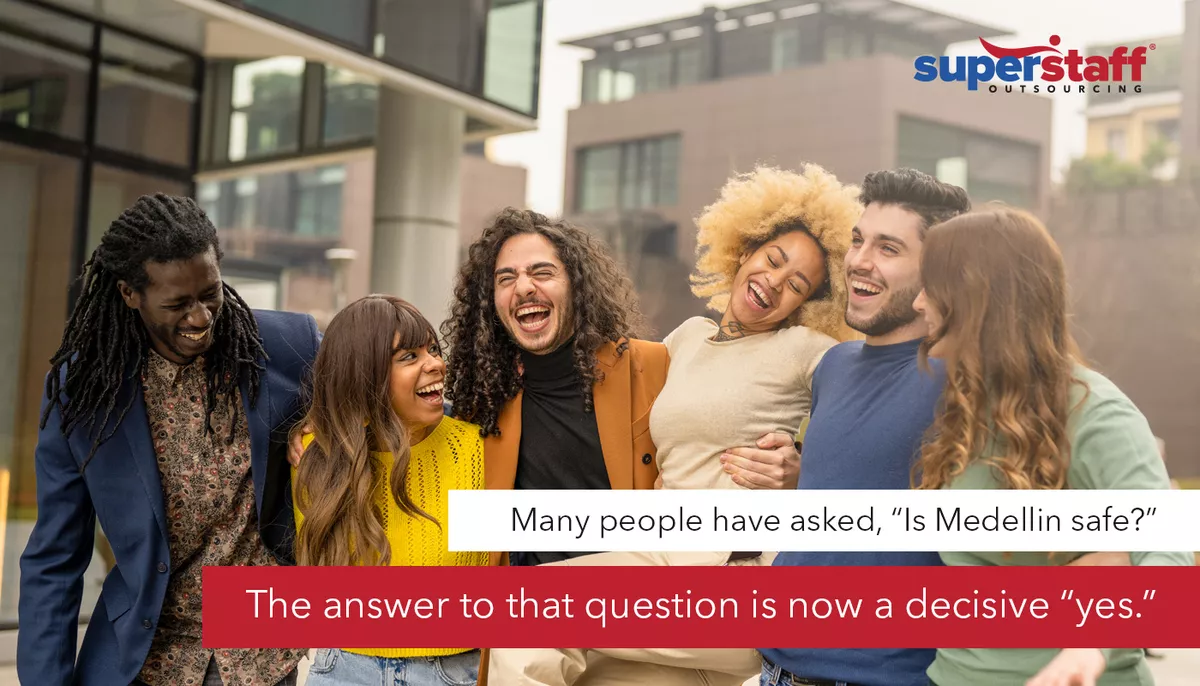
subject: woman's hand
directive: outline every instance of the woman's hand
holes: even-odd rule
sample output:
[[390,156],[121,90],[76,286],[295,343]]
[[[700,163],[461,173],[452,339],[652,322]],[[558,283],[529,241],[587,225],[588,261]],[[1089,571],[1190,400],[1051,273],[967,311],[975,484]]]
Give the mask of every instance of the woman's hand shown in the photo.
[[1064,649],[1052,661],[1030,680],[1026,682],[1026,686],[1095,686],[1098,677],[1104,672],[1106,665],[1104,654],[1098,649]]
[[289,440],[288,461],[294,467],[298,467],[304,452],[303,435],[313,431],[312,426],[306,423],[298,429],[294,429],[291,434]]

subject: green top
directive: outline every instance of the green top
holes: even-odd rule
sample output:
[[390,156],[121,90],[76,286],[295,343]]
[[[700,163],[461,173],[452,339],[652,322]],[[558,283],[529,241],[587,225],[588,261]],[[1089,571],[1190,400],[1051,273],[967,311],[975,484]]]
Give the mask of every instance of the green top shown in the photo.
[[[1071,399],[1072,414],[1067,421],[1072,455],[1068,470],[1068,487],[1074,489],[1170,489],[1170,482],[1155,439],[1143,414],[1109,379],[1094,371],[1078,366],[1074,376],[1087,385],[1086,389],[1075,383]],[[937,686],[1022,686],[1058,654],[1059,649],[940,649],[927,674]],[[981,565],[1020,566],[1064,565],[1085,553],[1058,553],[1052,558],[1046,553],[944,552],[939,555],[947,566]],[[1108,668],[1097,683],[1103,685],[1150,685],[1154,683],[1141,648],[1103,649]],[[999,476],[989,467],[976,460],[956,479],[946,487],[954,489],[1003,489]],[[1133,565],[1190,566],[1195,564],[1192,552],[1130,553]],[[1082,406],[1076,407],[1086,391],[1087,397]]]

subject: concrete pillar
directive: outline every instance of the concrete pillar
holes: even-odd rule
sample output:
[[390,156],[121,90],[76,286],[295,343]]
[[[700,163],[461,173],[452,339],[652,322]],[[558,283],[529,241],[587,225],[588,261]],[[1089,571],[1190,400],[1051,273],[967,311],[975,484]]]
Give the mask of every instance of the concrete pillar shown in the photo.
[[1200,164],[1200,0],[1188,0],[1184,5],[1185,20],[1181,78],[1182,102],[1181,125],[1181,149],[1183,160],[1180,169],[1188,169]]
[[460,169],[466,113],[436,99],[404,93],[382,86],[379,91],[375,163],[374,223],[370,287],[372,292],[392,294],[413,303],[437,328],[447,316],[458,264],[460,197]]

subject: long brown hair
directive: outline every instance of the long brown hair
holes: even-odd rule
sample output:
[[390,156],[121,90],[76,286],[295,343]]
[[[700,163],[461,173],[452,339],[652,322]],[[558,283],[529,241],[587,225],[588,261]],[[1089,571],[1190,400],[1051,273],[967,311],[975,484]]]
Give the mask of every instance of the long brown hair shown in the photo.
[[[296,552],[297,564],[325,566],[388,565],[391,553],[382,517],[375,500],[382,476],[371,451],[391,452],[392,460],[389,483],[395,502],[404,512],[437,521],[412,503],[406,488],[410,451],[410,432],[392,408],[389,383],[393,355],[397,350],[420,348],[438,342],[434,329],[416,308],[405,301],[388,295],[371,295],[354,302],[338,313],[327,327],[313,369],[311,406],[305,421],[314,429],[314,439],[304,453],[297,474],[296,500],[304,520],[297,537]],[[392,345],[398,333],[398,345]]]
[[944,340],[946,380],[940,412],[919,460],[920,488],[936,490],[955,478],[976,458],[983,454],[1009,489],[1065,489],[1070,447],[1066,430],[1072,384],[1076,382],[1072,367],[1083,362],[1068,326],[1066,273],[1060,251],[1044,226],[1031,213],[1009,208],[998,208],[962,215],[931,228],[923,244],[922,271],[926,298],[941,314],[945,321],[921,345],[921,365],[928,365],[928,350]]

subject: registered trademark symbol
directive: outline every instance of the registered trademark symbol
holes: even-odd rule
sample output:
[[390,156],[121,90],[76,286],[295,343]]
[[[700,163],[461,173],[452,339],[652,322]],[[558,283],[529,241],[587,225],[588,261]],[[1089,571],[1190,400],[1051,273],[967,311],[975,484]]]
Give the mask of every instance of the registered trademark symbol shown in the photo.
[[1149,49],[1152,50],[1156,50],[1156,45],[1155,43],[1151,43],[1149,46]]

